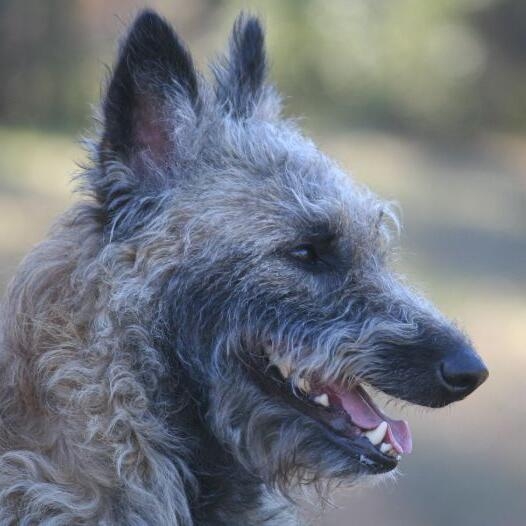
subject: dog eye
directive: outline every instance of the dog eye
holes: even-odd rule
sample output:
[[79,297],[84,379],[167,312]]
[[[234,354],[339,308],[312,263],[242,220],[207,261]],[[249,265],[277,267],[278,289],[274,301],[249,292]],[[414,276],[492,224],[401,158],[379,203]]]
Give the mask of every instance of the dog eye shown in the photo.
[[315,263],[320,259],[317,251],[314,245],[310,244],[303,244],[294,248],[290,253],[293,258],[302,262],[309,263]]

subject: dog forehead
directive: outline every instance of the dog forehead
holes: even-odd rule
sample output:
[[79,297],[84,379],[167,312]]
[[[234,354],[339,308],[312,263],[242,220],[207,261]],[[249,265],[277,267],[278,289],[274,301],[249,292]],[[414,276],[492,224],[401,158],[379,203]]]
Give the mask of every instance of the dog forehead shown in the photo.
[[219,142],[222,150],[219,157],[223,159],[222,168],[236,180],[236,184],[244,184],[239,179],[238,174],[245,178],[248,185],[264,182],[269,188],[295,189],[299,194],[319,194],[322,190],[327,194],[335,194],[345,181],[341,180],[336,164],[318,150],[315,144],[309,139],[301,134],[292,122],[286,120],[274,122],[251,120],[241,123],[228,119],[219,133]]
[[302,134],[293,121],[279,120],[271,122],[254,118],[241,121],[223,117],[210,124],[206,134],[207,142],[201,149],[204,163],[199,171],[199,201],[202,206],[191,215],[199,215],[206,209],[205,216],[215,225],[235,225],[245,235],[280,237],[286,239],[316,231],[345,235],[351,232],[355,240],[361,231],[371,230],[379,215],[380,202],[372,193],[360,185],[333,160],[320,151],[312,140]]
[[[213,182],[203,178],[209,200],[206,207],[215,211],[212,215],[207,214],[215,224],[235,222],[245,234],[251,231],[260,236],[289,238],[312,233],[343,234],[354,232],[355,236],[363,228],[369,229],[376,215],[376,201],[333,161],[318,150],[312,142],[294,131],[284,130],[279,127],[259,126],[257,130],[247,128],[230,137],[224,136],[225,147],[222,166],[215,169]],[[258,140],[248,136],[251,131],[257,132]]]

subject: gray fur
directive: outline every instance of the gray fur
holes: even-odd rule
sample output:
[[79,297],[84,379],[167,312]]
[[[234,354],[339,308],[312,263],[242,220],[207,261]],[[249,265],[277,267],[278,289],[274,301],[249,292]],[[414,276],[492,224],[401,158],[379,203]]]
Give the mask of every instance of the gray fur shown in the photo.
[[[310,482],[322,493],[331,481],[355,481],[368,472],[355,456],[327,440],[313,420],[266,393],[251,376],[249,363],[262,348],[293,360],[296,377],[316,375],[328,383],[364,381],[392,395],[429,406],[445,403],[430,385],[424,365],[402,349],[420,345],[432,333],[464,341],[463,335],[388,268],[389,256],[399,223],[391,207],[354,181],[304,137],[294,123],[279,117],[280,99],[264,78],[264,64],[254,67],[254,60],[264,60],[257,21],[246,19],[236,25],[229,56],[213,66],[215,81],[211,85],[198,74],[190,80],[178,76],[191,74],[191,61],[175,72],[133,78],[144,104],[152,104],[152,111],[141,109],[132,125],[140,127],[144,118],[163,129],[154,148],[147,148],[151,132],[135,135],[140,144],[126,144],[124,155],[107,129],[113,114],[105,111],[100,138],[89,143],[92,162],[79,178],[85,197],[59,220],[48,237],[27,256],[10,286],[4,306],[1,332],[0,437],[0,524],[91,525],[297,525],[293,502],[298,485]],[[317,231],[332,233],[341,255],[329,273],[312,273],[289,258],[289,250]],[[148,23],[164,24],[148,12]],[[179,47],[171,47],[179,68]],[[255,46],[246,57],[239,48]],[[241,79],[239,68],[252,67]]]

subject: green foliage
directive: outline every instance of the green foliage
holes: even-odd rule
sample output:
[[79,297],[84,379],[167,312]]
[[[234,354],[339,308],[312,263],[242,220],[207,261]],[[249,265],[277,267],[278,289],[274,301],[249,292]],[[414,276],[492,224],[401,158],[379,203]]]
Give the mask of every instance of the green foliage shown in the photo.
[[[224,39],[234,17],[242,9],[259,13],[266,22],[273,77],[286,94],[293,95],[287,105],[291,113],[310,116],[327,126],[373,126],[403,129],[414,132],[457,136],[490,127],[522,129],[526,128],[526,47],[519,20],[526,20],[526,3],[520,0],[199,0],[158,0],[152,3],[177,25],[199,58]],[[99,98],[99,79],[104,76],[103,60],[110,63],[116,37],[137,8],[124,0],[115,0],[111,3],[51,0],[39,4],[29,0],[4,0],[0,5],[0,60],[4,81],[0,88],[0,122],[71,129],[87,125],[88,105]]]
[[[375,124],[427,131],[448,131],[459,128],[463,130],[478,126],[484,118],[484,101],[478,85],[485,81],[491,59],[489,45],[473,24],[472,17],[479,11],[490,6],[490,2],[479,0],[454,0],[427,2],[420,0],[332,0],[328,2],[282,2],[274,0],[254,3],[265,16],[270,30],[276,76],[288,93],[294,93],[294,111],[308,104],[310,114],[313,108],[330,120],[362,124]],[[236,9],[246,2],[234,1]],[[499,104],[502,94],[495,96]]]

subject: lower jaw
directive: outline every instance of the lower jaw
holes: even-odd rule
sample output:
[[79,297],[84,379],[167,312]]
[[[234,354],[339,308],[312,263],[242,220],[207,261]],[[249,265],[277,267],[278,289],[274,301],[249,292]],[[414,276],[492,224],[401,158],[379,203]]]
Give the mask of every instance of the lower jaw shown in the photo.
[[373,445],[369,439],[364,436],[359,428],[354,428],[354,436],[349,436],[348,432],[340,432],[334,428],[328,423],[316,416],[316,408],[306,405],[299,399],[294,396],[286,393],[288,399],[287,402],[291,409],[297,411],[304,418],[309,419],[311,425],[314,422],[315,426],[327,442],[327,451],[333,446],[344,452],[353,468],[353,473],[366,474],[377,474],[386,473],[393,470],[397,467],[401,457],[388,454],[382,453],[377,445]]
[[364,474],[373,475],[387,473],[397,468],[399,462],[397,458],[385,454],[380,451],[366,438],[361,436],[351,439],[341,435],[319,421],[315,420],[316,423],[324,437],[332,446],[344,451],[350,462],[350,471],[357,474]]

